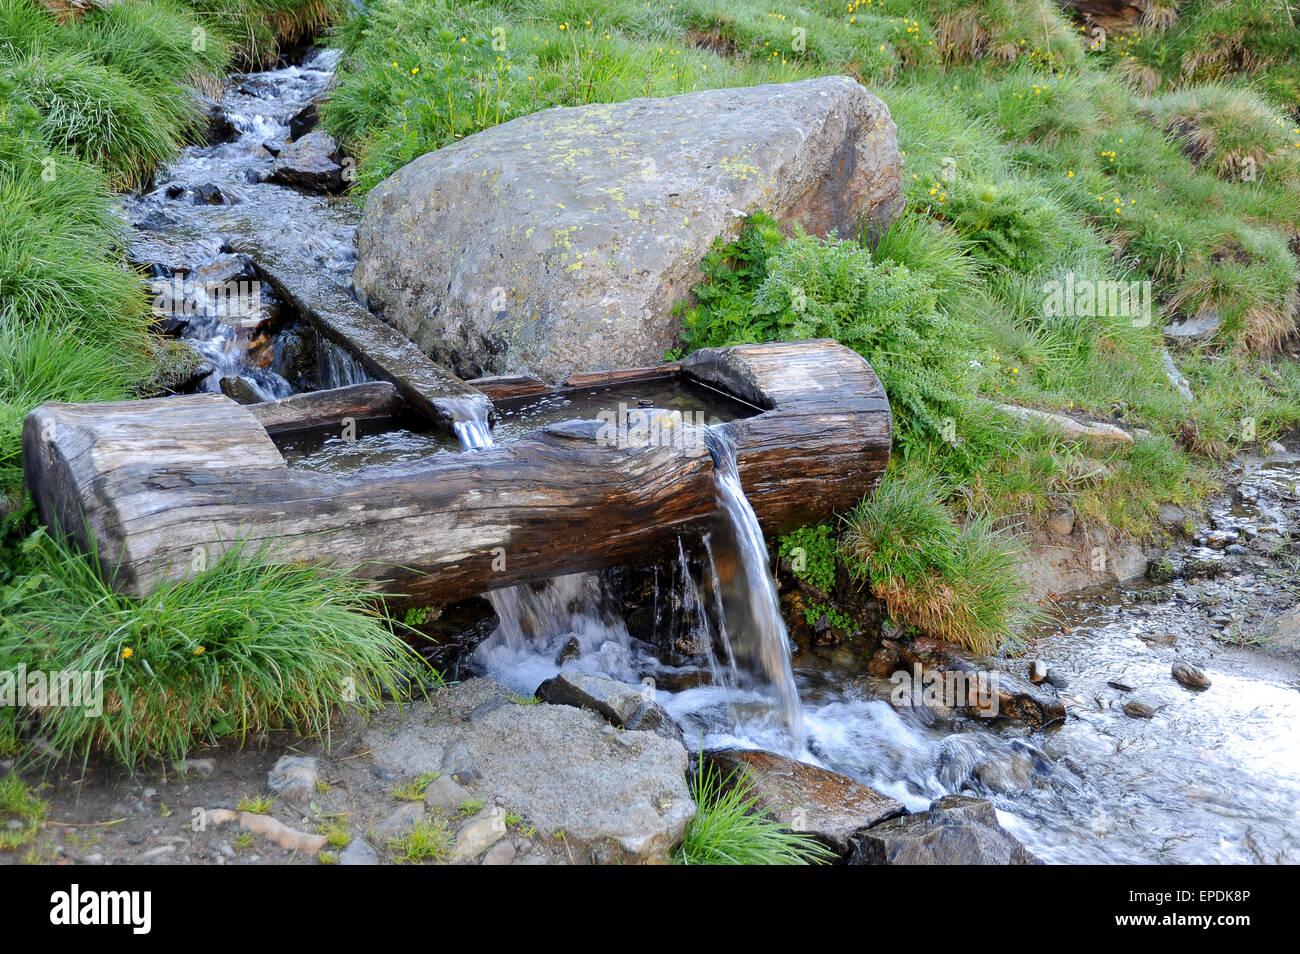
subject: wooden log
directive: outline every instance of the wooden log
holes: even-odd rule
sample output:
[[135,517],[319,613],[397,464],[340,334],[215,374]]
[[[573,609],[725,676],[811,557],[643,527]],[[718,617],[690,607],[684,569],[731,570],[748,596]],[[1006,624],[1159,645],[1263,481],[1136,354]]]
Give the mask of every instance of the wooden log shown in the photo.
[[406,409],[407,405],[394,385],[388,381],[358,384],[324,391],[302,393],[280,400],[248,405],[249,411],[271,436],[293,431],[336,425],[347,419],[362,420],[393,417]]
[[635,368],[590,372],[582,372],[569,376],[559,387],[569,389],[607,387],[658,380],[675,377],[680,367],[678,363],[674,362],[650,368]]
[[260,276],[325,337],[351,354],[373,378],[394,383],[410,406],[451,433],[454,423],[477,413],[487,414],[490,402],[486,396],[425,355],[417,346],[348,296],[335,282],[313,270],[305,260],[244,239],[232,245],[231,251],[250,255]]
[[[239,540],[275,542],[284,561],[332,561],[421,603],[444,603],[495,588],[629,562],[683,534],[707,527],[717,514],[715,470],[701,429],[680,426],[651,431],[669,438],[640,444],[609,440],[609,422],[588,421],[549,426],[509,446],[385,467],[368,467],[339,478],[287,467],[255,411],[216,394],[99,405],[46,404],[29,415],[23,431],[26,477],[43,519],[69,530],[84,547],[95,537],[104,566],[119,589],[140,594],[206,565]],[[765,529],[779,530],[827,517],[873,490],[889,457],[889,407],[876,376],[859,356],[832,341],[715,349],[697,353],[669,371],[769,410],[717,426],[735,444],[741,480]],[[274,428],[293,418],[285,402],[265,419]],[[338,396],[314,396],[318,408],[338,407]]]
[[508,399],[532,396],[550,392],[553,388],[534,375],[503,375],[478,378],[465,382],[488,395],[494,402]]

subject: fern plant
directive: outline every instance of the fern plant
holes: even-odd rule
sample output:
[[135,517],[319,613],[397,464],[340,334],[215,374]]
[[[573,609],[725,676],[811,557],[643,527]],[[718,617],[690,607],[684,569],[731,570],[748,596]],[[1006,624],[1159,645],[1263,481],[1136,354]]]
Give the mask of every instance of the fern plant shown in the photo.
[[685,310],[683,341],[691,348],[774,340],[832,337],[863,355],[880,377],[892,404],[903,450],[921,434],[943,435],[945,419],[959,408],[972,356],[962,342],[967,338],[958,323],[937,306],[937,292],[927,276],[893,260],[876,260],[871,252],[855,241],[819,239],[795,227],[793,236],[786,240],[769,217],[752,217],[737,242],[714,249],[702,264],[708,280],[694,291],[695,304]]

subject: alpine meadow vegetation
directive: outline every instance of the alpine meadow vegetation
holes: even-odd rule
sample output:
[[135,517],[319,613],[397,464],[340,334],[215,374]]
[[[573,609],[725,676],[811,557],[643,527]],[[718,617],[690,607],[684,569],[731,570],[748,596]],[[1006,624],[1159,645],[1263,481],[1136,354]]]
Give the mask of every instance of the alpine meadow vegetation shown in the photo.
[[[1014,650],[1035,619],[1018,571],[1030,536],[1054,509],[1069,505],[1083,526],[1135,541],[1159,541],[1161,504],[1194,507],[1215,490],[1224,459],[1293,432],[1300,423],[1300,367],[1295,360],[1300,206],[1300,36],[1287,5],[1264,0],[1192,0],[1155,6],[1132,32],[1100,42],[1052,0],[809,0],[782,12],[756,1],[370,0],[358,8],[341,0],[126,0],[58,15],[38,0],[0,1],[0,662],[106,671],[110,718],[91,727],[44,715],[41,730],[72,757],[103,750],[128,766],[278,725],[325,736],[340,706],[371,707],[424,677],[377,598],[335,567],[276,566],[270,551],[237,548],[198,576],[137,601],[104,586],[90,558],[40,530],[21,480],[22,419],[42,401],[114,401],[156,394],[165,345],[152,329],[143,279],[126,265],[115,193],[138,188],[201,132],[198,92],[215,93],[228,70],[268,67],[286,47],[319,35],[344,51],[321,121],[358,162],[352,202],[415,157],[535,110],[843,73],[859,79],[890,107],[903,157],[904,212],[883,234],[815,236],[757,211],[708,252],[681,317],[680,349],[788,338],[833,337],[867,358],[889,392],[897,439],[880,492],[830,523],[797,531],[775,545],[812,554],[802,578],[828,595],[840,579],[871,590],[902,627],[987,652]],[[814,850],[754,821],[745,789],[706,775],[695,795],[704,808],[678,859],[695,863],[739,858],[805,861]],[[1148,288],[1146,314],[1049,307],[1048,291],[1082,281]],[[1116,423],[1134,435],[1132,444],[1098,445],[1020,422],[997,405],[1030,407]],[[441,856],[446,833],[432,829],[392,849],[403,859]],[[1161,327],[1192,318],[1215,326],[1207,336],[1169,345]],[[32,728],[0,713],[0,755],[17,751]],[[1195,398],[1187,401],[1166,371],[1173,360]],[[24,797],[9,792],[10,813],[27,818]],[[361,691],[343,696],[345,672]]]

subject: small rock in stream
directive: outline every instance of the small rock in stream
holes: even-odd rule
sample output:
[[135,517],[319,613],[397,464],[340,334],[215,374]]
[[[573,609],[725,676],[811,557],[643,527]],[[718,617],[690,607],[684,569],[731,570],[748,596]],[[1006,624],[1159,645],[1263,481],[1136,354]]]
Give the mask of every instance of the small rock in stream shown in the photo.
[[851,864],[931,865],[968,864],[1042,864],[1039,860],[1000,825],[994,804],[987,800],[961,795],[947,795],[933,802],[928,811],[903,816],[874,825],[861,835],[850,860]]
[[289,119],[287,123],[291,140],[298,140],[315,128],[319,121],[319,116],[317,103],[310,103]]
[[1124,713],[1132,718],[1150,719],[1154,716],[1156,709],[1144,703],[1135,700],[1126,703],[1123,709]]
[[1177,659],[1172,663],[1171,674],[1175,680],[1187,687],[1200,690],[1207,689],[1211,684],[1210,680],[1202,670],[1181,659]]
[[1033,660],[1029,666],[1028,677],[1032,683],[1037,684],[1042,682],[1048,679],[1049,671],[1047,664],[1041,660]]
[[322,131],[310,132],[298,140],[285,146],[273,164],[271,178],[284,184],[324,191],[339,191],[346,185],[342,163],[343,158],[337,141]]
[[193,204],[198,205],[216,205],[227,204],[228,201],[218,186],[212,183],[204,183],[193,188]]
[[580,658],[582,650],[580,639],[576,636],[571,636],[562,646],[559,651],[556,658],[556,664],[562,666],[566,663]]
[[222,393],[242,405],[248,405],[261,403],[263,399],[251,383],[241,376],[225,376],[219,381],[219,386]]

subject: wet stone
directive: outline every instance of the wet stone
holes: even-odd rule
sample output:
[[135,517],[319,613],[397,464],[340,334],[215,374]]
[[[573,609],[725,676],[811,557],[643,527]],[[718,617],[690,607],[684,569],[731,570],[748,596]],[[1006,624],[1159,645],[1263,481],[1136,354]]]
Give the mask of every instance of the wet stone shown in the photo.
[[1134,700],[1125,704],[1123,708],[1124,713],[1132,718],[1145,719],[1151,718],[1155,715],[1156,709],[1144,703]]
[[1183,685],[1193,689],[1203,690],[1209,687],[1211,683],[1204,671],[1182,659],[1176,659],[1171,666],[1171,674],[1173,678]]

